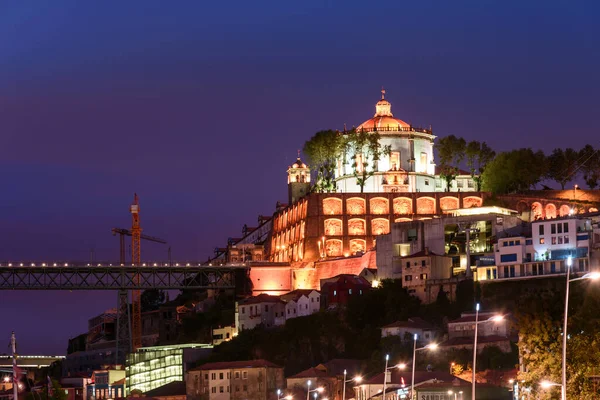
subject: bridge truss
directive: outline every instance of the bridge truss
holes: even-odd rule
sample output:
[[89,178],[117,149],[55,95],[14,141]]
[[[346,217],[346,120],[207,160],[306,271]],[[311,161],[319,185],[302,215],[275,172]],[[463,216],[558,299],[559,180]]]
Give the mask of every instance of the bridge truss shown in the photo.
[[0,262],[0,290],[134,290],[157,289],[230,289],[235,288],[235,271],[248,271],[246,266],[203,266],[198,263],[145,263],[141,265],[128,265],[105,263],[89,263],[71,262],[67,263],[11,262]]

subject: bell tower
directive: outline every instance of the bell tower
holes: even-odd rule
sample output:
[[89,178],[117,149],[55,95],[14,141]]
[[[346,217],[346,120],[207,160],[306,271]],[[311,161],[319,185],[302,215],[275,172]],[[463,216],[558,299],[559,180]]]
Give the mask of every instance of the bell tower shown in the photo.
[[298,151],[298,157],[294,164],[288,167],[287,173],[288,175],[288,200],[290,205],[294,203],[310,192],[310,169],[300,158],[300,151]]

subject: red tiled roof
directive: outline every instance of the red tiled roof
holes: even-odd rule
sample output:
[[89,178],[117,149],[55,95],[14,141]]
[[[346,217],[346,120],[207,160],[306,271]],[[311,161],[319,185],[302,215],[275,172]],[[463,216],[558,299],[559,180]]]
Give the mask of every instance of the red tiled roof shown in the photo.
[[[442,371],[415,371],[415,384],[434,379],[445,382],[452,382],[456,377],[448,372]],[[411,379],[411,372],[409,368],[403,371],[395,369],[391,371],[391,380],[388,384],[402,385],[402,383],[410,385]],[[384,374],[380,373],[367,381],[360,384],[375,385],[379,385],[383,384]]]
[[296,378],[323,378],[331,376],[326,371],[312,367],[310,368],[300,372],[297,374],[290,377],[291,379]]
[[[455,337],[457,338],[452,338],[438,345],[441,347],[453,346],[462,345],[474,345],[474,337]],[[478,336],[478,344],[503,342],[510,341],[509,337],[494,335],[489,336]]]
[[349,280],[353,283],[358,285],[362,285],[366,286],[371,287],[371,284],[364,277],[350,274],[341,274],[334,277],[323,279],[322,282],[324,282],[322,286],[329,284],[333,284],[340,283],[343,279]]
[[282,300],[287,301],[296,301],[302,296],[306,296],[307,298],[311,292],[315,291],[319,294],[319,291],[312,289],[297,289],[295,290],[287,293],[280,296],[279,296]]
[[[460,318],[448,322],[449,324],[453,323],[474,322],[475,322],[476,318],[476,317],[475,313],[471,314],[463,314]],[[501,313],[493,312],[486,312],[484,313],[479,313],[479,322],[481,322],[490,318],[496,315],[498,315]]]
[[257,360],[239,361],[207,363],[193,369],[194,370],[219,370],[223,369],[244,368],[264,368],[268,367],[273,368],[282,368],[275,364],[263,359],[259,359]]
[[256,296],[255,296],[239,301],[238,304],[241,305],[255,304],[264,303],[285,303],[277,296],[273,296],[266,294],[261,294]]
[[418,257],[435,256],[444,256],[433,252],[429,250],[422,250],[420,251],[400,258],[414,258]]
[[388,325],[382,327],[385,328],[395,328],[393,327],[403,328],[401,327],[408,328],[431,330],[436,328],[433,325],[426,321],[417,317],[413,317],[415,318],[410,318],[406,321],[397,321]]

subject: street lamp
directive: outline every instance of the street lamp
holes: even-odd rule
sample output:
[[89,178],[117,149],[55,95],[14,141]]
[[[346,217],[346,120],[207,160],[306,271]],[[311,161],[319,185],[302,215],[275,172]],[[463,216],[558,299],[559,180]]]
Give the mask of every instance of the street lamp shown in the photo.
[[359,383],[362,381],[362,377],[361,376],[357,376],[349,380],[346,380],[347,375],[347,371],[348,370],[344,369],[343,374],[344,374],[343,383],[343,395],[342,400],[345,400],[346,383],[353,381]]
[[277,389],[277,396],[278,400],[284,399],[287,400],[292,400],[292,396],[290,395],[282,396],[283,393],[282,392],[280,389]]
[[415,397],[414,387],[416,358],[416,352],[418,351],[427,349],[428,350],[434,351],[438,348],[438,344],[432,343],[423,347],[419,348],[416,348],[418,335],[414,333],[413,355],[412,369],[411,390],[411,399],[414,399]]
[[476,305],[476,314],[475,325],[474,340],[473,353],[472,376],[472,394],[471,396],[472,400],[476,399],[475,395],[476,387],[476,363],[477,353],[478,331],[478,325],[482,323],[490,322],[499,322],[503,320],[505,316],[499,315],[495,315],[483,321],[479,321],[479,315],[480,305],[478,302]]
[[543,389],[548,389],[554,386],[558,386],[562,388],[562,385],[560,384],[544,380],[546,381],[540,381],[540,387]]
[[320,393],[324,391],[323,387],[318,387],[312,390],[310,388],[312,382],[309,379],[307,382],[308,389],[307,391],[307,395],[306,399],[309,400],[310,396],[310,393],[315,393],[315,397],[317,393]]
[[384,379],[383,386],[382,400],[385,400],[385,395],[387,379],[388,364],[389,358],[389,354],[386,354],[385,359]]
[[454,399],[457,400],[457,393],[452,391],[453,390],[448,390],[447,394],[451,396],[454,395]]
[[565,303],[565,307],[563,329],[562,358],[562,373],[561,396],[561,400],[566,400],[567,383],[566,376],[566,363],[567,341],[567,332],[568,310],[569,292],[570,282],[581,280],[596,280],[600,279],[600,272],[591,272],[587,273],[581,277],[570,279],[570,273],[572,265],[572,258],[570,255],[567,259],[567,273],[566,282]]

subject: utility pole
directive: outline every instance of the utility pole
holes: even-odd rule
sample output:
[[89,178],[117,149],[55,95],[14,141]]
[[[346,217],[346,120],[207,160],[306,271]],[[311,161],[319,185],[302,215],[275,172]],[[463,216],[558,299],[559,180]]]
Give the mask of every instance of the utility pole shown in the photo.
[[13,368],[13,400],[18,400],[18,384],[19,380],[18,378],[17,355],[16,338],[14,330],[11,335],[11,340]]

